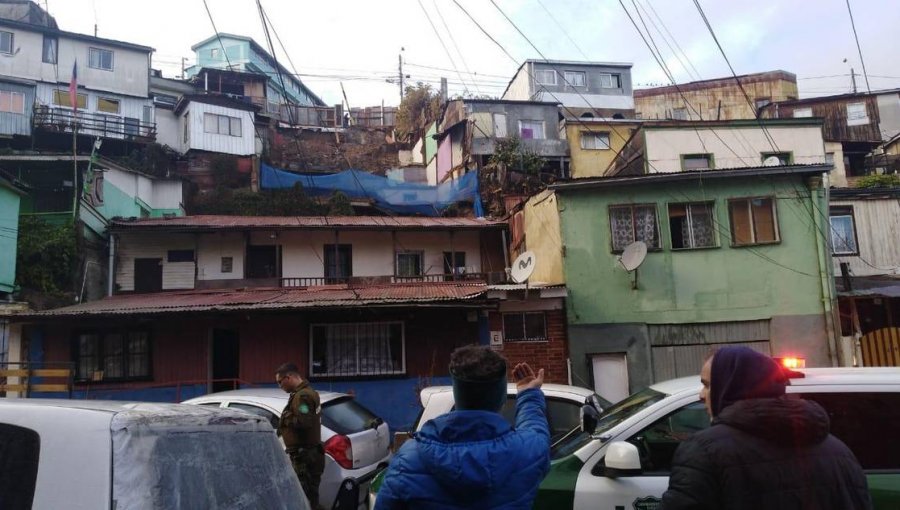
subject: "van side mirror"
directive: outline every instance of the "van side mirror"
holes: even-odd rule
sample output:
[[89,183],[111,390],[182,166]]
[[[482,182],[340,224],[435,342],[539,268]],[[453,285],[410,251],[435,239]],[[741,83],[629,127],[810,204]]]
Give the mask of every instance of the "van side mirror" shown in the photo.
[[617,441],[610,444],[607,449],[604,460],[606,471],[606,476],[613,477],[635,475],[640,474],[642,470],[639,451],[635,445],[624,441]]
[[598,423],[600,415],[596,408],[591,405],[586,404],[581,407],[580,411],[581,431],[590,434],[594,432]]

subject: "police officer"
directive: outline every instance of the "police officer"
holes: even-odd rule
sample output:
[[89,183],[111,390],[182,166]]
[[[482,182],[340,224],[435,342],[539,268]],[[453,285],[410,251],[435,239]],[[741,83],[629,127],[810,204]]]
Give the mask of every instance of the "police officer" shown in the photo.
[[292,464],[312,508],[318,509],[318,489],[324,467],[324,451],[321,441],[321,410],[319,394],[300,375],[297,366],[292,363],[285,363],[276,370],[276,382],[282,390],[290,394],[289,400],[279,420],[278,433],[282,437]]

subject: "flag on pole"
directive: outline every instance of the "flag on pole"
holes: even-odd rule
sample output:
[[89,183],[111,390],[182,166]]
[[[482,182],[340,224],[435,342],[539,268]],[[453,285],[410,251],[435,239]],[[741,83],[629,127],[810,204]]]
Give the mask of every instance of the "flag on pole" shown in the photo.
[[77,113],[77,59],[73,65],[72,75],[69,86],[69,95],[70,103],[73,108],[73,111]]

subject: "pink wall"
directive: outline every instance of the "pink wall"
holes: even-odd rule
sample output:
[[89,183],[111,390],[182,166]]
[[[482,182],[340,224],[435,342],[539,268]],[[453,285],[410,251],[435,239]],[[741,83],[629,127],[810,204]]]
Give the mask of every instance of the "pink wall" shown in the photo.
[[451,136],[446,136],[439,142],[437,156],[437,177],[438,183],[442,182],[446,175],[451,170],[453,165],[452,160],[452,147]]

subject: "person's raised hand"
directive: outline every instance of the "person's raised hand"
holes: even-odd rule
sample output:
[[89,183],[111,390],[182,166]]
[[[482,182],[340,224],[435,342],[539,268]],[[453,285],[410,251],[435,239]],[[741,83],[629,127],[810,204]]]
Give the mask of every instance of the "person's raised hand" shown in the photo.
[[517,391],[521,392],[522,391],[533,388],[538,389],[542,386],[544,378],[544,369],[539,369],[536,375],[533,369],[526,363],[518,363],[513,370],[513,376],[517,386]]

